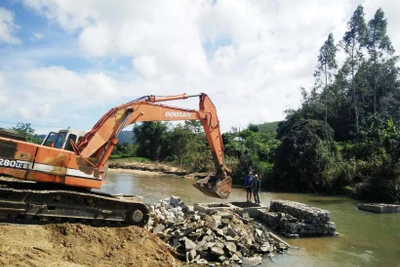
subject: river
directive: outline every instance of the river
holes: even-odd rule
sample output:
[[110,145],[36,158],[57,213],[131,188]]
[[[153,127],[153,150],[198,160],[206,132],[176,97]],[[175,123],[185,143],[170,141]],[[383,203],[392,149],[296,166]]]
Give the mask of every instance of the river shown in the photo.
[[[307,194],[297,194],[261,192],[260,197],[262,205],[269,206],[269,201],[275,199],[284,199],[296,201],[327,210],[331,212],[331,219],[336,225],[339,236],[335,237],[288,239],[283,239],[298,249],[290,249],[286,254],[273,257],[272,260],[265,258],[262,266],[288,266],[293,267],[298,266],[302,267],[309,266],[363,266],[371,266],[400,267],[400,213],[388,214],[377,214],[356,210],[357,201],[343,197],[319,196]],[[143,196],[145,203],[151,204],[161,199],[168,198],[172,195],[180,196],[187,205],[204,202],[221,202],[244,201],[246,198],[244,189],[233,188],[229,200],[223,200],[205,196],[192,185],[195,180],[177,177],[147,176],[134,175],[129,173],[119,173],[109,172],[106,184],[102,187],[101,191],[112,193],[118,193],[133,194]]]

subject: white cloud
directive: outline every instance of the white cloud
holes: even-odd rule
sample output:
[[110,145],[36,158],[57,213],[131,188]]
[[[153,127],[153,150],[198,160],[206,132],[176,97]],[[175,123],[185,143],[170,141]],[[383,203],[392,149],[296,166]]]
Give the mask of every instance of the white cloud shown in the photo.
[[5,85],[5,80],[4,76],[0,70],[0,106],[2,106],[6,104],[8,100],[7,94],[5,90],[4,91]]
[[[24,0],[25,5],[61,27],[76,43],[79,49],[72,51],[93,65],[83,71],[67,66],[56,66],[36,68],[34,64],[23,71],[15,70],[16,74],[23,74],[20,83],[45,96],[41,99],[27,93],[24,97],[33,99],[31,109],[40,103],[48,103],[48,107],[32,113],[45,117],[59,107],[72,102],[80,107],[80,111],[85,110],[85,105],[91,106],[97,103],[113,105],[128,101],[135,97],[148,94],[165,95],[183,93],[194,94],[200,92],[208,93],[217,107],[223,130],[228,130],[233,126],[245,127],[251,122],[276,121],[284,118],[283,109],[299,107],[301,86],[308,87],[313,83],[313,75],[319,49],[331,31],[337,43],[342,38],[348,21],[358,4],[364,4],[368,21],[379,6],[383,8],[389,23],[388,32],[395,48],[400,49],[400,34],[396,31],[400,18],[395,12],[400,9],[400,2],[387,0],[376,1],[368,0],[329,0],[323,1],[311,0],[295,1],[289,0],[243,1],[225,0],[215,1],[209,0],[133,1],[127,0],[105,1],[81,0],[78,4],[73,1],[49,0]],[[97,65],[110,58],[123,58],[132,63],[131,66],[116,66],[114,72],[102,71]],[[70,108],[74,116],[82,115]]]
[[106,56],[112,48],[111,36],[106,26],[92,26],[84,29],[79,38],[80,45],[83,47],[84,52],[91,56],[98,57]]
[[36,69],[25,72],[26,82],[30,84],[40,91],[40,95],[45,95],[52,98],[57,102],[73,99],[84,99],[85,104],[89,104],[94,101],[103,100],[109,100],[110,97],[118,97],[117,89],[125,86],[117,82],[103,73],[97,73],[79,74],[70,70],[57,66],[51,66],[51,67]]
[[41,0],[23,0],[24,4],[29,7],[35,10],[43,15],[51,21],[57,22],[60,26],[69,31],[72,31],[84,27],[91,25],[92,19],[94,19],[97,15],[94,9],[92,9],[92,4],[96,1],[88,0],[81,0],[78,5],[75,1]]
[[4,8],[0,7],[0,43],[2,42],[10,44],[18,44],[21,42],[18,38],[14,36],[14,33],[17,27],[17,26],[14,22],[14,17],[13,13],[8,10]]
[[29,39],[34,42],[43,39],[43,35],[40,33],[33,33],[31,37]]
[[146,56],[142,56],[136,57],[133,61],[133,65],[137,71],[138,71],[142,74],[141,75],[147,78],[155,77],[158,73],[156,62],[156,56],[148,56],[144,55]]

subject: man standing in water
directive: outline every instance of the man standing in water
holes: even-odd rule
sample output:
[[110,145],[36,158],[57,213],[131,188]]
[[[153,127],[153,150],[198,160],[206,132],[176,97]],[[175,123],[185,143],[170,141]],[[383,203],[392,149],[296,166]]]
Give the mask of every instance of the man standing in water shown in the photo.
[[251,183],[253,178],[251,172],[249,172],[249,173],[245,178],[244,186],[245,186],[247,193],[247,202],[251,202],[252,194]]
[[261,181],[257,173],[255,173],[251,183],[251,189],[254,195],[254,200],[256,204],[260,204],[259,193],[259,192],[261,188]]

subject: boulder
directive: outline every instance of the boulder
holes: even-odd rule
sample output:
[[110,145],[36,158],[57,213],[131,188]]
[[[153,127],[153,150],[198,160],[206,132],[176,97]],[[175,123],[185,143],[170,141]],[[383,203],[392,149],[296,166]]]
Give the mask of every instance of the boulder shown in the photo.
[[220,256],[224,255],[224,252],[222,248],[214,246],[214,247],[211,248],[211,253],[215,255]]
[[247,267],[260,265],[262,263],[262,259],[261,256],[255,256],[251,257],[247,257],[249,258],[244,257],[242,260],[242,266],[247,266]]

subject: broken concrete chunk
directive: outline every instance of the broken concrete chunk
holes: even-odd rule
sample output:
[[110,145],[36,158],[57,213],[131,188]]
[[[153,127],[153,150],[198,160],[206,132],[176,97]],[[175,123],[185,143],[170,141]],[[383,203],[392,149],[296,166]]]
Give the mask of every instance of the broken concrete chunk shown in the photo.
[[261,245],[260,250],[265,253],[269,252],[271,247],[269,244],[270,243],[263,243],[265,244]]
[[282,243],[279,243],[278,245],[278,249],[282,250],[286,250],[287,248],[286,244]]
[[263,231],[259,229],[255,229],[256,234],[258,237],[262,237]]
[[216,242],[216,245],[215,246],[220,248],[224,248],[226,246],[221,242]]
[[184,243],[186,251],[188,251],[196,248],[196,243],[189,239],[185,237],[184,239]]
[[241,252],[242,251],[236,251],[235,255],[240,259],[244,257],[243,256]]
[[197,253],[196,254],[196,250],[192,249],[192,250],[186,253],[186,258],[187,262],[191,263],[192,262],[193,262],[195,258]]
[[235,253],[237,249],[235,243],[231,242],[227,242],[226,241],[225,246],[230,252]]
[[222,230],[223,229],[216,229],[215,231],[217,235],[221,236],[222,238],[224,235],[224,234]]
[[233,218],[233,214],[229,213],[221,213],[221,218],[223,219],[227,219],[232,220]]
[[174,207],[180,206],[179,205],[179,204],[181,201],[180,197],[176,196],[171,196],[169,200],[169,204]]
[[197,260],[197,264],[201,264],[199,265],[204,264],[208,264],[208,261],[204,259],[200,258],[202,259]]
[[211,253],[215,255],[221,256],[225,254],[224,253],[223,249],[215,246],[211,248]]
[[165,225],[161,224],[159,224],[154,228],[153,232],[155,233],[159,233],[161,232],[166,228]]
[[237,233],[230,227],[228,227],[226,235],[227,234],[228,236],[235,237],[237,236]]
[[217,244],[214,242],[208,242],[207,245],[210,249],[211,248],[215,246]]
[[261,264],[262,263],[262,259],[261,256],[254,256],[252,257],[244,257],[242,260],[242,266],[256,266]]
[[230,261],[237,262],[241,261],[240,260],[240,258],[235,254],[234,253],[230,259]]
[[241,253],[245,256],[249,255],[249,249],[248,251],[247,247],[243,246],[240,248]]
[[227,260],[228,259],[224,256],[221,256],[217,259],[221,262],[223,262]]

